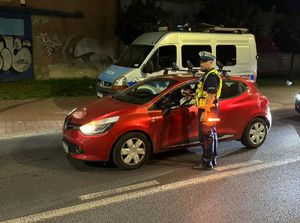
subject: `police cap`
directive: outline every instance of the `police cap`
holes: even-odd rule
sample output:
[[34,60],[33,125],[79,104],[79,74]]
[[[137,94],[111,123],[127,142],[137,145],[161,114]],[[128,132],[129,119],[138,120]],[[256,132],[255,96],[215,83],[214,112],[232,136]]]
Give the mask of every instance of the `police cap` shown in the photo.
[[205,51],[201,51],[199,52],[200,60],[203,61],[212,61],[216,58],[212,53]]

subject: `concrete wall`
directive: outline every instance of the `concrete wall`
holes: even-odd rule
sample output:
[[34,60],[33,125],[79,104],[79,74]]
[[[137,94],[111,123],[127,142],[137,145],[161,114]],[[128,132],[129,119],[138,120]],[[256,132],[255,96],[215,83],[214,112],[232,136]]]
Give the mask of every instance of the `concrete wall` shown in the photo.
[[[115,17],[117,8],[116,4],[116,0],[107,1],[103,0],[69,0],[65,1],[61,0],[49,0],[45,1],[37,0],[0,0],[0,5],[6,5],[16,7],[30,8],[71,13],[78,12],[83,13],[84,18],[73,18],[66,16],[58,16],[31,14],[32,34],[32,49],[34,69],[34,74],[36,79],[68,78],[85,77],[83,76],[94,77],[110,63],[115,57],[116,52],[117,40],[114,35]],[[20,6],[20,2],[25,2],[25,5]]]
[[[290,72],[290,68],[292,56],[291,53],[271,52],[265,52],[263,53],[259,53],[258,66],[258,74],[262,74],[269,75],[267,74],[278,75],[285,75],[289,73]],[[296,54],[295,56],[294,54],[294,63],[292,73],[298,75],[300,75],[300,54]]]

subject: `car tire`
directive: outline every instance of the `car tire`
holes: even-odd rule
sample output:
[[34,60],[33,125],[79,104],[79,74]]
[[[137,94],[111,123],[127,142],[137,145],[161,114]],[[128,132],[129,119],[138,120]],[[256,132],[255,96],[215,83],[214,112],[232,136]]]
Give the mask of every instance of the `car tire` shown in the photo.
[[268,129],[267,126],[266,122],[263,119],[259,118],[255,118],[247,125],[243,133],[241,140],[242,144],[248,148],[257,148],[263,144],[267,136]]
[[117,166],[122,169],[128,170],[135,169],[139,167],[148,160],[150,154],[151,148],[151,147],[150,143],[148,139],[144,134],[137,132],[130,132],[120,137],[114,147],[112,156],[114,164]]

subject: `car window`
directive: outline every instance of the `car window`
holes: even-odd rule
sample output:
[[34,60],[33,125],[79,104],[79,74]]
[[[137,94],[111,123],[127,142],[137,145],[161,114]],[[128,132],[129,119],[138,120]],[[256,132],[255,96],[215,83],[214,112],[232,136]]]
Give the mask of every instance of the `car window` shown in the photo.
[[235,97],[241,94],[247,90],[249,88],[244,83],[240,81],[228,80],[224,80],[222,85],[222,89],[221,92],[220,99],[223,99]]
[[117,100],[141,105],[146,103],[153,99],[164,91],[171,87],[171,86],[177,82],[177,81],[169,79],[153,79],[149,80],[146,80],[123,91],[119,94],[113,97]]
[[196,84],[196,82],[195,81],[182,85],[179,87],[170,92],[161,98],[154,106],[155,109],[161,109],[166,107],[164,105],[168,102],[172,101],[175,106],[182,106],[194,104],[194,97],[188,95],[187,93],[191,93],[195,92]]

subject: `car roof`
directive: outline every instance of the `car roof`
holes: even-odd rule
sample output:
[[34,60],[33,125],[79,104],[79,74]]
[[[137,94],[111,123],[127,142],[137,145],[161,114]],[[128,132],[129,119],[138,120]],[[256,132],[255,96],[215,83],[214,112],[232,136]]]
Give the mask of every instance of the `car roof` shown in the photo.
[[[163,78],[175,80],[179,82],[183,82],[193,80],[198,78],[201,76],[194,76],[190,74],[184,73],[178,73],[174,74],[166,74],[154,77],[152,78]],[[241,81],[245,83],[252,83],[249,79],[242,77],[236,77],[232,76],[227,78],[226,77],[222,77],[223,81],[226,80],[230,80]]]

